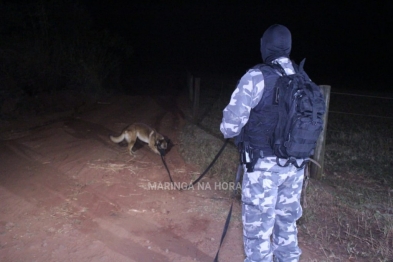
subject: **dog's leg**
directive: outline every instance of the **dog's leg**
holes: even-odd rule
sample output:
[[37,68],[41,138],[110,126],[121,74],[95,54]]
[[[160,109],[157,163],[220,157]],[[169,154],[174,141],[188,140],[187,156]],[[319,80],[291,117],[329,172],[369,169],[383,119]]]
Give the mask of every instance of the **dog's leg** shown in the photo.
[[134,131],[132,134],[128,133],[126,137],[128,144],[128,150],[130,154],[131,155],[135,155],[136,153],[132,150],[134,145],[135,145],[137,138],[136,134],[135,133]]
[[132,149],[136,141],[136,140],[132,141],[131,141],[128,146],[128,148],[130,155],[136,155],[136,154]]

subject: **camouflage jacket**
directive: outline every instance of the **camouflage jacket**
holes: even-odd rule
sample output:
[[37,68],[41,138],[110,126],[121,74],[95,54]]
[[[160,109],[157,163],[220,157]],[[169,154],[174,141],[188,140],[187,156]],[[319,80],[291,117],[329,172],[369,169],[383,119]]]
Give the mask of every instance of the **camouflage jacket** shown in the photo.
[[[229,103],[223,111],[223,118],[220,125],[220,129],[224,136],[224,138],[231,138],[237,136],[240,132],[242,128],[248,121],[251,109],[255,107],[261,100],[265,84],[262,72],[258,69],[251,68],[242,77],[232,95]],[[291,60],[285,57],[281,57],[273,61],[273,63],[279,63],[285,70],[287,74],[294,74],[294,69]]]

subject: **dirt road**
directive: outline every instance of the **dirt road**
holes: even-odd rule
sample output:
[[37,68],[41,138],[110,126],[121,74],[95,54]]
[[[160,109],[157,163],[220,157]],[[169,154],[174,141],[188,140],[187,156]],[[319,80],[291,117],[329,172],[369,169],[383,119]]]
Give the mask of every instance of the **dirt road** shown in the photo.
[[[171,101],[172,97],[116,97],[98,104],[88,111],[77,116],[61,118],[43,126],[14,131],[0,141],[0,261],[213,261],[230,202],[225,193],[213,189],[214,181],[205,178],[205,183],[211,183],[211,188],[205,187],[184,192],[168,189],[169,178],[159,156],[154,154],[145,146],[138,149],[136,156],[129,156],[126,148],[113,143],[108,138],[108,134],[118,134],[129,123],[141,121],[153,126],[177,143],[177,134],[182,121],[181,116],[173,111],[176,101]],[[222,261],[242,261],[243,257],[239,216],[239,205],[235,204],[235,214],[220,256]],[[175,145],[166,157],[169,168],[175,181],[188,183],[196,175],[195,168],[184,163]]]

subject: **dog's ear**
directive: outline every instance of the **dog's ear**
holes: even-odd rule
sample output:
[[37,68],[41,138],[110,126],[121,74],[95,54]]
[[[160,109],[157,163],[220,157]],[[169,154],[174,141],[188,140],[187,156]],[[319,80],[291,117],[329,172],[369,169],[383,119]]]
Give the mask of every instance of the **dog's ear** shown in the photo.
[[164,136],[164,138],[167,143],[167,151],[168,153],[175,144],[166,136]]

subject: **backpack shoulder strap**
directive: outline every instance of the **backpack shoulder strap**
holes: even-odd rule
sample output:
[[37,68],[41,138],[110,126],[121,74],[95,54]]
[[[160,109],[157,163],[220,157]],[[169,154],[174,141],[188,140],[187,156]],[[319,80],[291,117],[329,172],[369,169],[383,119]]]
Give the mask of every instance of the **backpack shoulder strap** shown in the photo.
[[270,64],[266,64],[271,68],[277,70],[282,76],[286,76],[287,75],[284,68],[279,64],[277,63],[268,63]]

